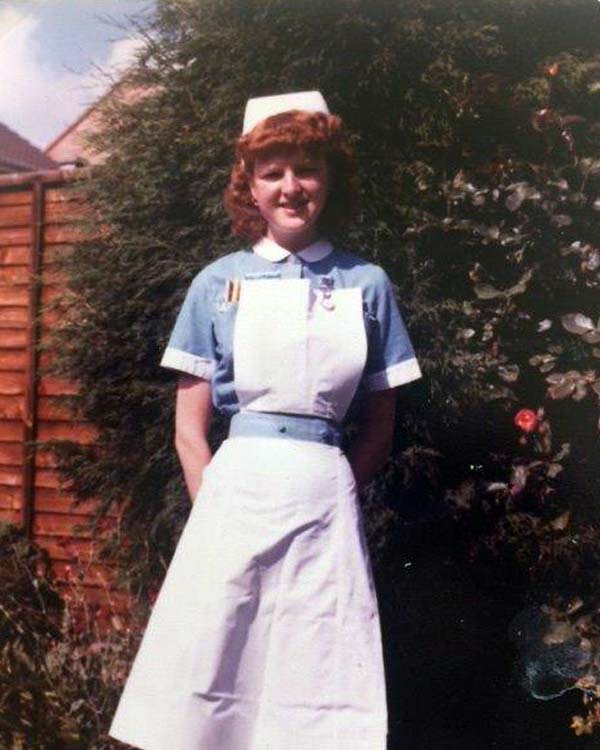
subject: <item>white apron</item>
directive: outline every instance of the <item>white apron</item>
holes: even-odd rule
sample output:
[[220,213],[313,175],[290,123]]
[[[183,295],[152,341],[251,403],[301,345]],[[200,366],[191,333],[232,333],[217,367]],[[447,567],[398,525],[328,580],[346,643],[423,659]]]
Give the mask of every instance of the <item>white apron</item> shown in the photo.
[[[321,443],[282,438],[234,437],[225,440],[205,470],[202,487],[195,501],[157,599],[108,734],[144,750],[385,750],[388,725],[378,609],[354,479],[348,461],[339,448]],[[234,338],[235,385],[242,409],[342,418],[357,386],[367,354],[360,289],[337,290],[327,306],[306,280],[243,282]]]

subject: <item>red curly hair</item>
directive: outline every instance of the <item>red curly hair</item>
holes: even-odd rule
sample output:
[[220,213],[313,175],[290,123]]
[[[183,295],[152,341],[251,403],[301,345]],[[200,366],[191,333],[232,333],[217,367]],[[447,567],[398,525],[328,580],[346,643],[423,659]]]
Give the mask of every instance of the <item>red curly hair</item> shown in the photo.
[[315,112],[291,110],[267,118],[259,123],[248,133],[239,138],[236,145],[236,156],[224,197],[225,208],[231,220],[233,233],[255,243],[266,233],[267,224],[252,199],[250,184],[256,159],[267,156],[283,148],[300,148],[310,155],[325,157],[330,177],[329,197],[318,221],[320,231],[326,234],[337,231],[352,218],[356,209],[358,194],[358,183],[355,151],[342,131],[342,121],[338,116]]

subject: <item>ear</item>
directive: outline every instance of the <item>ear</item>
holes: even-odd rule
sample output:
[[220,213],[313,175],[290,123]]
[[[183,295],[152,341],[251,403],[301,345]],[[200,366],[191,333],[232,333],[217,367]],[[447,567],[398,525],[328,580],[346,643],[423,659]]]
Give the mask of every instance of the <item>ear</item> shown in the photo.
[[248,181],[249,187],[253,202],[256,206],[257,202],[255,191],[253,177],[254,176],[250,175],[248,177]]

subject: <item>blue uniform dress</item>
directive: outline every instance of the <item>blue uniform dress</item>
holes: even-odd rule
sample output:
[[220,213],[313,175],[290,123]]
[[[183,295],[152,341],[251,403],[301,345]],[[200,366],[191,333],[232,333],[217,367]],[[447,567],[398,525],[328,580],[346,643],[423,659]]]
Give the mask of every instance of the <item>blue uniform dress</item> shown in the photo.
[[146,750],[385,750],[387,717],[378,610],[354,478],[340,446],[341,425],[363,395],[413,381],[421,374],[388,278],[381,268],[320,240],[294,255],[265,238],[252,248],[224,256],[204,268],[190,285],[161,364],[211,381],[214,407],[233,418],[230,434],[212,458],[160,591],[109,731],[111,736]]

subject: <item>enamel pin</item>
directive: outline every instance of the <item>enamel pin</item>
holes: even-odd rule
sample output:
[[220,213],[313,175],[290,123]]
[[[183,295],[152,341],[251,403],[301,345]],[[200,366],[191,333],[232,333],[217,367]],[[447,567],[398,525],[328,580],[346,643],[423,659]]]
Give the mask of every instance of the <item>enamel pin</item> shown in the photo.
[[239,302],[241,286],[241,283],[239,279],[230,279],[226,281],[224,300],[227,303]]
[[320,278],[318,289],[321,292],[320,303],[324,309],[331,310],[335,308],[335,303],[333,300],[332,295],[334,287],[334,280],[332,277],[324,276]]

